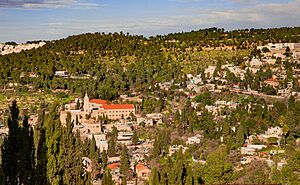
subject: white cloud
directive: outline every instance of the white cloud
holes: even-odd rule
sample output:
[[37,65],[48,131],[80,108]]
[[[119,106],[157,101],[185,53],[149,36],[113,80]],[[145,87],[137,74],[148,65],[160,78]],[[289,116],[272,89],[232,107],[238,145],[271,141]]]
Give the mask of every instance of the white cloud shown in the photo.
[[[67,36],[73,34],[77,34],[89,32],[120,32],[118,31],[129,32],[132,34],[138,34],[151,35],[162,34],[170,32],[186,31],[215,26],[220,27],[224,27],[225,29],[246,28],[270,27],[293,26],[300,26],[300,21],[299,17],[300,11],[300,0],[289,1],[291,2],[267,3],[263,3],[262,2],[250,6],[246,5],[239,8],[209,8],[193,7],[184,9],[172,10],[177,13],[162,16],[158,16],[153,13],[153,16],[131,18],[125,17],[119,17],[108,19],[101,19],[101,17],[90,19],[82,17],[81,19],[53,19],[41,25],[32,25],[35,27],[30,29],[24,28],[11,28],[3,27],[2,31],[9,35],[0,35],[0,41],[7,37],[13,38],[11,35],[16,35],[24,38],[33,40],[46,39],[55,39]],[[86,6],[90,8],[95,7],[101,7],[106,5],[88,4],[78,5],[79,2],[68,0],[69,3],[61,6],[67,6],[73,8],[72,5],[82,6],[82,7]],[[16,30],[22,30],[20,35]]]
[[106,6],[105,4],[91,3],[87,2],[83,2],[79,0],[28,0],[30,1],[22,0],[0,0],[0,8],[15,8],[34,9],[43,9],[62,8],[68,7],[70,8],[79,9],[96,8]]

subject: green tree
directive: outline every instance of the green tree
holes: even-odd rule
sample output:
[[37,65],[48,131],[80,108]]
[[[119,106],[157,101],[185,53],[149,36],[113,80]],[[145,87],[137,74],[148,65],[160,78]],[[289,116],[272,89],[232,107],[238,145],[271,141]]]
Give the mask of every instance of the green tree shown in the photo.
[[108,168],[105,168],[105,170],[103,174],[102,183],[104,185],[114,185],[115,184],[112,178],[112,176]]
[[150,184],[151,185],[160,185],[161,184],[160,181],[159,177],[159,173],[157,169],[158,168],[154,168],[151,173]]
[[126,146],[124,146],[121,152],[120,165],[120,173],[125,176],[128,176],[129,175],[130,165],[128,150]]
[[82,157],[83,157],[80,149],[82,144],[81,143],[80,138],[76,138],[73,134],[73,129],[74,125],[71,121],[71,116],[69,112],[67,117],[66,124],[66,129],[62,130],[64,131],[62,138],[61,148],[63,152],[63,156],[62,160],[61,169],[63,173],[63,183],[66,184],[72,184],[74,185],[83,183],[82,175],[83,173],[82,161]]
[[63,163],[63,159],[64,151],[63,151],[61,146],[62,134],[62,127],[59,120],[58,109],[58,104],[54,104],[51,108],[49,112],[45,121],[45,135],[46,141],[47,155],[47,176],[49,184],[59,184],[63,183],[62,175],[63,175],[62,167]]
[[45,185],[49,184],[47,180],[47,148],[46,143],[44,123],[45,121],[45,112],[43,109],[39,114],[38,121],[35,132],[37,136],[37,140],[36,163],[36,171],[35,175],[36,185]]
[[[22,124],[20,136],[21,137],[19,141],[21,143],[20,156],[19,155],[20,159],[19,169],[21,170],[20,173],[19,180],[20,178],[20,184],[34,184],[35,160],[35,152],[33,134],[33,130],[29,125],[27,116],[25,116]],[[26,169],[27,170],[22,170],[22,169]]]
[[262,50],[262,52],[266,53],[271,51],[266,47],[263,47]]
[[101,154],[101,160],[103,165],[103,169],[107,164],[108,160],[107,157],[107,153],[105,149]]
[[243,126],[241,125],[240,124],[237,130],[236,139],[236,143],[237,147],[239,147],[243,146],[243,145],[245,142],[245,130]]
[[20,154],[19,152],[20,148],[20,144],[18,143],[20,131],[18,119],[19,117],[19,110],[16,101],[13,101],[12,106],[10,106],[10,115],[8,119],[8,123],[9,133],[7,138],[5,138],[4,143],[2,149],[2,168],[3,168],[5,184],[11,185],[15,185],[19,184],[18,175],[19,177],[18,159]]
[[[268,166],[266,162],[262,161],[253,161],[252,163],[246,166],[245,165],[244,172],[245,174],[238,180],[240,183],[247,184],[271,184],[270,176],[271,170]],[[281,182],[279,181],[275,182],[277,183]]]
[[80,105],[79,98],[76,103],[76,105],[75,109],[78,110],[81,108],[81,103]]
[[98,158],[98,154],[97,150],[96,141],[94,135],[92,135],[92,139],[90,144],[90,148],[89,155],[92,160],[96,160],[97,162]]
[[108,141],[108,156],[111,157],[115,156],[116,154],[116,148],[117,136],[118,132],[116,128],[117,127],[113,127],[113,128]]
[[208,156],[207,161],[204,168],[204,182],[208,184],[222,184],[231,182],[233,173],[233,170],[232,165],[228,160],[227,156],[224,151],[218,151],[213,153],[212,153]]
[[133,145],[137,145],[138,141],[138,135],[136,131],[137,130],[133,130],[133,132],[132,141]]
[[35,158],[34,159],[35,154],[33,136],[33,131],[30,127],[28,123],[28,118],[26,115],[24,118],[21,127],[19,124],[19,110],[16,101],[13,101],[10,107],[10,115],[8,119],[8,123],[9,131],[8,137],[5,138],[4,143],[2,149],[2,167],[4,174],[4,184],[8,184],[12,185],[19,184],[34,184]]
[[298,150],[294,150],[296,151],[293,151],[288,161],[287,165],[284,166],[282,172],[282,180],[284,184],[298,184],[300,181],[300,151]]

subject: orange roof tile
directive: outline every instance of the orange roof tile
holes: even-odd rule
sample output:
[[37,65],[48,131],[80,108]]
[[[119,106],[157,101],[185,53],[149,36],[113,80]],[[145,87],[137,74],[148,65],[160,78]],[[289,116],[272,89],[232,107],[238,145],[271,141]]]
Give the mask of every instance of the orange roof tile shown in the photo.
[[115,170],[119,168],[120,164],[118,163],[114,163],[107,165],[108,168],[112,170]]
[[139,163],[136,167],[137,170],[140,171],[144,169],[149,169],[150,171],[150,168],[146,166],[142,163]]
[[102,106],[102,108],[107,110],[112,109],[134,109],[134,105],[132,104],[106,104]]
[[279,82],[278,79],[274,78],[270,78],[270,79],[265,80],[265,82]]
[[91,103],[100,104],[104,105],[102,104],[106,104],[109,102],[106,100],[97,99],[93,99],[89,101]]

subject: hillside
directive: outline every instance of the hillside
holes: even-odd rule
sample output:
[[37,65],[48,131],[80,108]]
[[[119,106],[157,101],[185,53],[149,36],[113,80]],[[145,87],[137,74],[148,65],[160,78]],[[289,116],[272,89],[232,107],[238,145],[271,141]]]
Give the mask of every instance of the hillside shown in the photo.
[[[176,33],[163,36],[157,36],[148,38],[121,33],[106,34],[102,33],[90,33],[78,35],[55,41],[48,41],[46,45],[37,49],[6,55],[0,57],[0,65],[5,67],[0,68],[0,87],[5,88],[9,82],[19,83],[23,85],[29,85],[35,89],[68,89],[74,92],[82,92],[87,89],[97,92],[94,96],[103,98],[112,99],[122,92],[136,89],[140,90],[149,88],[157,83],[172,80],[178,81],[188,73],[197,73],[211,63],[231,61],[235,60],[242,61],[244,57],[248,57],[252,49],[256,46],[264,43],[273,42],[300,42],[300,27],[294,28],[286,28],[239,30],[225,31],[222,29],[213,28],[183,33]],[[74,78],[68,79],[60,78],[55,75],[55,71],[67,71]]]

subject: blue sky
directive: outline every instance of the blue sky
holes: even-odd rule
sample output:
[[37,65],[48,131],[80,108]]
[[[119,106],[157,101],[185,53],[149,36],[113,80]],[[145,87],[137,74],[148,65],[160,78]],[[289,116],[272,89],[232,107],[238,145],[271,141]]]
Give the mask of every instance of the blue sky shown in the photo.
[[228,30],[240,28],[261,28],[291,26],[300,26],[300,0],[0,0],[0,42],[12,41],[21,42],[25,42],[29,40],[49,40],[62,38],[70,35],[91,32],[121,32],[148,36],[153,35],[194,30],[215,26],[224,28]]

